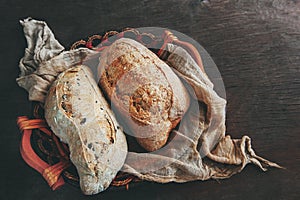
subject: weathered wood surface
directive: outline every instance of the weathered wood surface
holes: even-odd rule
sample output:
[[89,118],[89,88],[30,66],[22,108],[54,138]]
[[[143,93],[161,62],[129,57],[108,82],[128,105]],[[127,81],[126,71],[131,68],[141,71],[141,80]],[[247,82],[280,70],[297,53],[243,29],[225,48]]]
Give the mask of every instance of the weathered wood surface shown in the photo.
[[185,33],[199,42],[210,54],[219,68],[226,88],[228,104],[227,111],[227,131],[234,137],[240,137],[245,134],[251,136],[257,153],[284,166],[286,170],[272,169],[265,173],[252,166],[248,166],[242,173],[225,180],[162,185],[149,183],[143,183],[129,190],[109,191],[89,199],[109,199],[113,198],[128,199],[300,199],[300,139],[299,135],[300,103],[300,2],[296,0],[283,1],[279,0],[264,1],[232,0],[221,1],[211,0],[157,1],[102,1],[70,1],[6,1],[2,0],[0,8],[2,17],[1,30],[2,47],[1,54],[1,129],[1,151],[4,156],[1,160],[1,176],[0,199],[84,199],[79,189],[67,185],[59,191],[52,192],[40,175],[30,168],[22,161],[18,147],[20,140],[15,120],[18,115],[27,115],[31,108],[27,100],[25,91],[18,87],[14,81],[18,73],[18,61],[23,55],[23,51],[26,45],[18,20],[30,16],[47,21],[59,40],[67,47],[77,40],[95,33],[127,27],[137,27],[152,26],[165,27]]

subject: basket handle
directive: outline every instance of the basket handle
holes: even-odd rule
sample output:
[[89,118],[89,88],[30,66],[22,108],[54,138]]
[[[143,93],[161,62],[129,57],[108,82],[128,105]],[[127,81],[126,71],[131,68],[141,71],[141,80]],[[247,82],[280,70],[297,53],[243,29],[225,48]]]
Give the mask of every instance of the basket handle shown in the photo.
[[[54,165],[50,165],[44,161],[36,154],[31,145],[30,139],[32,134],[32,129],[39,129],[44,132],[46,125],[45,121],[41,119],[35,119],[29,120],[29,118],[25,116],[21,116],[17,118],[17,123],[19,127],[21,132],[23,133],[20,146],[20,152],[22,157],[26,163],[40,173],[48,183],[52,190],[56,190],[66,183],[61,175],[64,170],[70,166],[70,162],[66,160],[62,160]],[[45,133],[48,135],[50,133]]]
[[168,30],[165,30],[163,37],[164,42],[158,53],[159,58],[162,54],[167,44],[168,43],[172,43],[179,46],[183,47],[192,57],[197,64],[204,73],[205,73],[201,57],[197,49],[190,43],[183,41],[179,40],[173,33]]

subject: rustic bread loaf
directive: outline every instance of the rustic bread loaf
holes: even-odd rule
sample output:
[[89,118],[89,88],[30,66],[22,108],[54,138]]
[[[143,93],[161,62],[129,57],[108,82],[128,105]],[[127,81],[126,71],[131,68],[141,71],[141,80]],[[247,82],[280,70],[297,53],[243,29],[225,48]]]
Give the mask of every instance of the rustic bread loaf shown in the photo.
[[106,94],[112,103],[113,109],[121,115],[122,120],[118,122],[129,127],[126,131],[131,133],[135,136],[142,147],[149,151],[153,151],[162,147],[167,141],[170,132],[178,123],[188,108],[189,104],[189,96],[185,88],[180,80],[168,65],[158,58],[156,55],[141,44],[133,40],[127,38],[123,38],[116,41],[102,52],[98,69],[99,83],[100,87],[104,90]]
[[127,154],[127,145],[125,136],[119,126],[105,99],[99,89],[89,68],[82,65],[71,68],[60,74],[49,90],[45,103],[45,117],[49,125],[53,131],[61,140],[69,145],[70,153],[70,159],[76,167],[80,178],[80,185],[83,192],[88,195],[98,193],[106,189],[123,165]]

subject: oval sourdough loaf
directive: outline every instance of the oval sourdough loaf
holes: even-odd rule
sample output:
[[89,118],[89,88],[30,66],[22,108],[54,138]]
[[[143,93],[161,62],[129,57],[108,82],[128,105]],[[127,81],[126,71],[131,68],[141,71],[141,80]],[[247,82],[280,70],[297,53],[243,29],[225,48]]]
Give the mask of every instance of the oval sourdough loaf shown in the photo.
[[53,131],[61,140],[69,145],[70,153],[70,159],[76,167],[80,178],[80,186],[84,194],[90,195],[98,193],[106,189],[123,165],[127,154],[127,145],[125,136],[98,87],[89,68],[82,65],[73,67],[60,74],[49,90],[45,103],[45,117],[47,122]]
[[110,46],[105,49],[101,54],[98,68],[99,84],[111,101],[113,107],[121,116],[122,120],[118,121],[128,127],[128,131],[134,135],[142,147],[149,151],[153,151],[162,147],[167,141],[170,132],[178,123],[188,108],[189,104],[189,96],[185,88],[180,80],[168,65],[158,58],[156,55],[141,44],[131,39],[125,38],[117,40]]

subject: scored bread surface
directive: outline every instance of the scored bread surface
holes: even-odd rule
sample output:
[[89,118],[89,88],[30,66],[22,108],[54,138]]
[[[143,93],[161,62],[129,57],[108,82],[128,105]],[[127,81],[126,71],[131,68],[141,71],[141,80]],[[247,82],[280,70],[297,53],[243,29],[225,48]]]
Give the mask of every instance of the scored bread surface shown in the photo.
[[80,186],[83,192],[88,195],[98,193],[106,189],[123,165],[127,154],[127,145],[125,136],[120,127],[101,92],[98,87],[90,70],[87,66],[80,65],[71,68],[60,74],[56,81],[52,85],[48,93],[45,104],[45,117],[47,122],[53,131],[61,140],[69,145],[70,153],[70,159],[76,167],[80,178]]
[[98,69],[98,75],[100,79],[99,84],[111,101],[115,111],[122,116],[122,121],[129,127],[128,131],[134,135],[142,147],[149,151],[153,151],[162,147],[167,141],[170,132],[178,123],[188,108],[189,104],[189,95],[181,81],[168,65],[157,57],[156,55],[141,44],[131,39],[125,38],[117,40],[110,46],[105,49],[101,54]]

